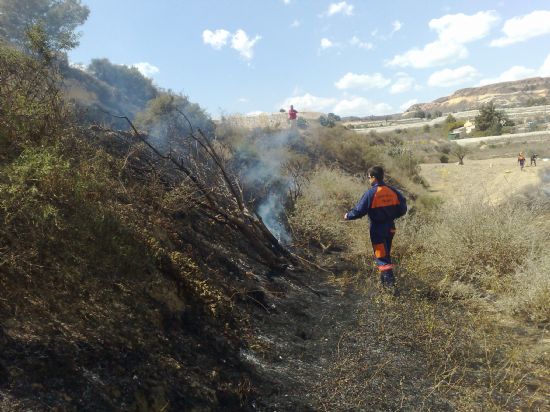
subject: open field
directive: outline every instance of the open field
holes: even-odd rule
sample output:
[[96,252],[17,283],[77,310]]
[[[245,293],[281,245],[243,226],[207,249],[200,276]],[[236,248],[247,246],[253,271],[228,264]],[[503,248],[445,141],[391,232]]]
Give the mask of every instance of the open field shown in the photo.
[[539,160],[536,167],[527,165],[522,172],[519,167],[515,158],[497,158],[481,160],[465,160],[462,167],[455,163],[421,164],[421,174],[426,180],[430,186],[430,191],[445,199],[451,199],[460,201],[481,193],[489,200],[498,203],[505,200],[508,196],[521,193],[531,187],[540,187],[544,173],[550,173],[550,161]]

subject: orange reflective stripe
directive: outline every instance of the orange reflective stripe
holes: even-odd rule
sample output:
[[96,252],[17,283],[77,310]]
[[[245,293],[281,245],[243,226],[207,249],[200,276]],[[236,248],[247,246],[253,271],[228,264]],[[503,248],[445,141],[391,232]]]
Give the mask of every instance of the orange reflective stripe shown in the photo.
[[381,244],[373,244],[374,253],[376,258],[382,258],[386,256],[385,247],[383,243]]
[[371,208],[375,208],[382,207],[399,205],[399,200],[397,194],[392,190],[386,186],[378,186],[373,198],[371,205]]
[[385,264],[387,265],[378,266],[379,271],[385,271],[390,270],[394,268],[394,265],[392,264]]

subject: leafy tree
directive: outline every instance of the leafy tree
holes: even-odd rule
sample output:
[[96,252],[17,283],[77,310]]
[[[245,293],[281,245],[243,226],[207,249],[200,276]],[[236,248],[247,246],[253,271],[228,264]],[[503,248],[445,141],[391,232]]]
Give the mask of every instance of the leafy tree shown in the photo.
[[503,126],[511,126],[515,124],[510,120],[503,111],[498,111],[492,101],[481,106],[479,115],[475,117],[476,130],[482,132],[487,131],[491,135],[501,135]]
[[456,129],[463,127],[465,123],[465,121],[461,120],[463,121],[457,121],[449,123],[446,124],[446,131],[449,132]]
[[328,117],[323,115],[322,114],[319,118],[319,122],[322,126],[327,127],[334,127],[335,125],[335,123],[334,119]]
[[296,124],[298,128],[303,129],[307,129],[309,125],[307,120],[301,117],[299,117]]
[[158,90],[153,84],[152,80],[142,75],[137,68],[124,65],[119,65],[111,63],[108,59],[93,59],[87,69],[91,73],[96,77],[117,89],[132,102],[134,106],[144,108],[148,101],[158,96]]
[[0,42],[0,153],[12,152],[16,153],[22,148],[32,144],[36,144],[54,136],[59,128],[63,127],[65,110],[59,89],[60,79],[56,70],[50,65],[52,52],[48,47],[48,39],[37,25],[31,34],[29,43],[34,56],[32,57]]
[[136,125],[144,129],[150,134],[160,139],[157,146],[164,150],[170,147],[178,147],[184,150],[189,149],[181,147],[181,138],[189,135],[194,130],[200,129],[206,134],[212,134],[214,130],[214,125],[211,119],[199,105],[189,101],[187,97],[166,92],[149,101],[145,110],[137,114],[135,120]]
[[338,121],[341,121],[341,117],[337,115],[336,115],[333,113],[328,113],[327,117],[328,119],[334,121],[334,122]]
[[446,118],[445,122],[449,124],[451,123],[455,123],[457,121],[455,117],[451,114],[448,114],[447,118]]
[[54,50],[66,50],[78,46],[78,35],[75,31],[76,27],[83,24],[89,15],[89,9],[78,0],[0,0],[0,37],[21,48],[25,48],[27,30],[38,24],[43,26]]
[[426,112],[422,110],[418,110],[414,112],[414,117],[420,118],[422,119],[426,117]]

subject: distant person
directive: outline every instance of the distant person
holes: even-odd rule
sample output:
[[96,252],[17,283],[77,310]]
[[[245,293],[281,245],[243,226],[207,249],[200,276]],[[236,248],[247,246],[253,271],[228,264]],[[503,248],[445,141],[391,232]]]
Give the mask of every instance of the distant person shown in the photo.
[[523,171],[525,165],[525,161],[526,159],[522,151],[518,155],[518,161],[520,168],[521,171]]
[[530,158],[530,166],[536,166],[536,160],[538,156],[536,153],[533,153]]
[[298,111],[294,109],[293,105],[291,105],[289,110],[288,113],[288,117],[290,124],[291,129],[295,129],[296,128],[297,118]]
[[373,166],[368,171],[368,177],[372,187],[366,191],[355,207],[344,215],[344,220],[354,220],[362,217],[368,215],[370,223],[370,235],[374,256],[374,260],[380,273],[380,281],[385,290],[391,291],[397,296],[397,292],[393,270],[394,266],[391,257],[391,251],[392,241],[396,230],[394,220],[404,215],[407,210],[406,200],[400,192],[394,188],[386,185],[384,181],[384,169],[380,166]]

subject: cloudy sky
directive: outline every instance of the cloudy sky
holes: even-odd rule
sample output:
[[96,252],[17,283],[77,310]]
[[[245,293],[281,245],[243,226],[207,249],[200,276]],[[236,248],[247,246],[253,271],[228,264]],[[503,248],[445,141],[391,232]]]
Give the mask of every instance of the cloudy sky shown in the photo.
[[160,87],[184,94],[202,106],[214,117],[239,113],[274,112],[293,104],[297,110],[331,112],[344,116],[399,113],[415,102],[428,102],[462,88],[538,76],[550,76],[550,0],[425,0],[370,1],[366,0],[326,1],[321,0],[81,0],[92,10],[89,19],[81,28],[81,45],[69,54],[70,62],[88,64],[92,58],[107,58],[113,63],[134,65]]

